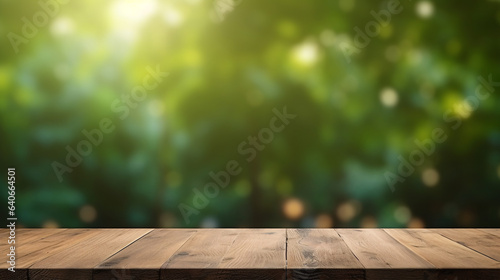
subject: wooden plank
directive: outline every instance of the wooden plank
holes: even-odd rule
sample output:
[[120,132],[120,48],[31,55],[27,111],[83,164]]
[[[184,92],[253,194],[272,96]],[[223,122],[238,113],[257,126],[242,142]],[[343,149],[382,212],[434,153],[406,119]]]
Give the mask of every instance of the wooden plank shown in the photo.
[[222,268],[248,268],[255,269],[262,268],[266,269],[270,268],[275,269],[281,269],[285,267],[286,229],[240,229],[238,234],[234,242],[224,257],[219,267]]
[[[24,228],[22,229],[17,229],[15,237],[15,244],[9,244],[6,242],[2,242],[0,245],[0,251],[8,250],[6,249],[11,247],[9,246],[15,245],[17,249],[25,247],[43,238],[59,232],[65,231],[67,229],[28,229]],[[1,240],[7,240],[9,236],[9,232],[4,233],[5,238]],[[1,262],[0,268],[8,267]]]
[[60,251],[61,251],[97,234],[97,231],[85,229],[68,229],[55,232],[55,233],[32,242],[27,246],[19,246],[19,259],[18,266],[21,268],[28,268],[33,264]]
[[[206,269],[207,276],[203,278],[215,279],[285,279],[286,275],[285,273],[286,263],[285,257],[286,243],[286,229],[238,229],[238,234],[224,256],[217,268]],[[191,275],[187,275],[178,279],[190,279]],[[168,270],[172,273],[174,270]]]
[[[0,273],[0,279],[75,279],[249,279],[329,279],[333,278],[352,279],[500,279],[500,231],[496,229],[309,229],[160,229],[153,230],[142,229],[18,229],[16,233],[16,273],[7,272],[7,262],[0,264],[4,268]],[[0,248],[8,249],[5,244],[0,244]],[[7,236],[8,232],[4,230],[3,235]]]
[[[66,230],[67,229],[33,229],[24,228],[20,229],[16,229],[16,244],[19,246],[23,244],[25,245],[37,240],[43,238],[52,234]],[[6,242],[2,242],[0,245],[0,250],[6,250],[6,248],[12,246]],[[10,235],[8,230],[3,232],[2,236],[2,240],[7,240]]]
[[364,279],[364,267],[354,255],[336,231],[332,229],[287,229],[287,267],[289,278],[296,279],[321,279],[331,277],[339,279]]
[[500,237],[500,229],[484,228],[486,229],[478,229],[480,230],[487,233],[498,236]]
[[[28,278],[28,266],[25,261],[25,257],[26,255],[25,251],[30,249],[40,240],[46,237],[62,232],[66,231],[66,229],[34,229],[23,228],[19,229],[16,229],[15,244],[8,244],[7,242],[0,244],[0,252],[9,252],[10,246],[16,246],[16,263],[15,272],[13,273],[6,269],[11,266],[6,262],[0,262],[0,279],[24,280]],[[6,238],[2,240],[7,240],[10,230],[6,230],[5,234]]]
[[188,229],[184,230],[180,229],[155,229],[138,240],[117,253],[104,261],[95,268],[93,272],[93,280],[100,279],[107,280],[115,278],[118,275],[125,275],[130,278],[141,279],[159,279],[160,275],[160,267],[197,231]]
[[434,266],[414,253],[394,239],[381,229],[338,229],[336,230],[365,268],[370,269],[399,268],[397,269],[434,268]]
[[240,230],[236,229],[206,229],[197,231],[168,261],[163,264],[161,272],[161,279],[181,279],[182,277],[197,278],[217,278],[219,274],[218,268],[224,256],[235,240]]
[[494,235],[489,233],[474,229],[433,229],[432,231],[436,232],[475,251],[487,256],[497,261],[500,261],[500,236]]
[[233,243],[238,234],[239,230],[235,229],[212,229],[208,230],[200,230],[177,251],[162,267],[167,268],[217,268],[221,262],[225,254]]
[[431,263],[438,268],[445,269],[494,269],[500,268],[500,263],[470,249],[447,238],[441,235],[436,231],[421,229],[405,230],[407,229],[386,229],[385,231],[401,243],[417,254]]
[[151,229],[99,229],[94,236],[61,251],[33,264],[29,270],[29,278],[34,280],[37,279],[49,279],[53,280],[58,279],[92,279],[92,269],[117,252],[151,231]]
[[338,229],[336,230],[354,254],[365,268],[365,279],[422,279],[426,277],[427,270],[435,268],[434,266],[414,253],[394,239],[381,229]]

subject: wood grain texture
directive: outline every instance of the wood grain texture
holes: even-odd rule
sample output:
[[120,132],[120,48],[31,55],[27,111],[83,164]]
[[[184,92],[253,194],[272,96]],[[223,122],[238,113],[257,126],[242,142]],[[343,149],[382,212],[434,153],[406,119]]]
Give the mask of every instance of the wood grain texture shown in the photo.
[[[15,240],[17,247],[27,245],[37,240],[55,233],[63,231],[66,229],[17,229],[15,233]],[[2,242],[0,245],[0,250],[3,251],[12,246],[6,242]],[[9,236],[9,231],[5,230],[1,235],[2,240],[8,240]],[[0,267],[3,267],[3,264],[0,264]]]
[[382,229],[339,229],[336,230],[365,268],[369,269],[374,268],[380,269],[389,268],[403,269],[434,268],[434,266],[414,253],[410,250],[395,240]]
[[329,277],[353,279],[363,279],[364,275],[363,271],[364,267],[355,256],[336,231],[329,229],[287,229],[287,265],[288,275],[293,279],[328,279]]
[[471,229],[438,229],[433,231],[438,233],[452,240],[477,252],[484,255],[489,257],[497,261],[500,261],[500,236],[495,235],[485,232],[479,230]]
[[427,270],[434,269],[434,266],[414,253],[410,250],[395,240],[381,229],[339,229],[336,230],[354,254],[365,268],[365,279],[421,279],[425,278]]
[[[10,246],[16,246],[16,263],[15,274],[7,270],[10,265],[6,262],[0,263],[0,279],[24,280],[28,278],[28,268],[30,264],[26,259],[27,252],[33,250],[33,244],[37,244],[39,240],[43,239],[49,236],[66,231],[66,229],[33,229],[21,228],[15,230],[15,244],[9,244],[6,242],[0,244],[0,252],[10,252]],[[1,240],[7,240],[10,230],[6,229],[3,229],[2,236],[6,236]]]
[[286,275],[285,271],[286,267],[286,229],[238,229],[238,234],[224,256],[222,260],[215,271],[213,279],[285,279]]
[[500,263],[471,249],[464,246],[443,236],[436,231],[424,229],[415,229],[411,230],[403,229],[386,229],[385,231],[401,243],[417,254],[431,263],[437,268],[444,269],[494,269],[500,269]]
[[98,229],[95,235],[61,251],[33,264],[29,270],[29,278],[34,280],[39,279],[48,279],[52,280],[61,279],[92,279],[92,269],[101,263],[106,259],[144,235],[151,231],[151,229]]
[[201,230],[182,246],[178,251],[162,268],[161,279],[286,279],[285,269],[286,229],[223,229],[211,230]]
[[[287,229],[69,229],[21,229],[16,231],[17,257],[16,273],[8,272],[6,261],[0,273],[0,279],[72,279],[120,280],[187,279],[395,279],[500,279],[500,231],[495,229]],[[6,252],[8,247],[2,244],[2,252]],[[1,233],[7,236],[6,230]]]
[[498,236],[500,237],[500,229],[495,229],[490,228],[486,229],[478,229],[480,230],[487,233]]
[[[16,255],[19,260],[16,263],[16,267],[21,268],[27,268],[24,257],[29,253],[35,250],[41,246],[39,241],[49,236],[67,231],[66,229],[21,229],[16,231],[15,239],[15,243],[10,245],[6,242],[0,245],[1,252],[7,251],[10,246],[16,246]],[[5,261],[0,264],[0,269],[5,269],[9,266]],[[7,237],[4,239],[2,239],[7,241]]]
[[[472,279],[476,280],[489,279],[500,279],[500,269],[497,262],[460,244],[441,234],[445,233],[439,229],[384,229],[388,233],[402,244],[414,252],[434,265],[437,269],[428,270],[424,270],[423,275],[420,279]],[[394,271],[377,270],[367,271],[367,279],[403,279],[404,275],[402,274],[397,277],[386,277],[395,275]],[[457,233],[472,236],[476,233],[474,229],[450,229]],[[472,240],[467,243],[483,246]],[[451,232],[447,230],[448,235],[451,237]]]
[[191,279],[196,278],[210,278],[217,279],[219,272],[218,268],[224,256],[236,238],[239,232],[237,229],[202,229],[197,232],[167,261],[163,264],[161,272],[161,279],[179,279],[188,275]]
[[32,242],[27,246],[21,246],[19,249],[19,260],[18,265],[22,268],[27,268],[35,263],[55,254],[78,243],[90,238],[98,233],[94,230],[82,229],[67,229],[55,233]]
[[260,269],[258,268],[269,269],[284,269],[285,267],[286,229],[243,229],[238,230],[238,234],[233,243],[226,253],[222,261],[219,266],[220,268]]
[[160,275],[160,268],[186,241],[192,237],[196,230],[164,229],[156,229],[142,237],[122,250],[107,259],[96,267],[93,272],[93,279],[96,280],[102,279],[109,280],[119,275],[123,274],[131,278],[135,277],[138,279],[159,279]]

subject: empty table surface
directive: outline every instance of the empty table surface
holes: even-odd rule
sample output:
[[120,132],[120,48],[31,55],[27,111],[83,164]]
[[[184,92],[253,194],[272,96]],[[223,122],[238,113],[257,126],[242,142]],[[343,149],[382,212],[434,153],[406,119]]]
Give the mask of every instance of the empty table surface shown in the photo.
[[8,229],[0,230],[4,243],[0,244],[5,260],[1,262],[0,279],[102,279],[111,280],[154,279],[451,279],[500,279],[500,229],[135,229],[16,229],[16,273],[8,271],[7,255],[12,245],[7,244]]

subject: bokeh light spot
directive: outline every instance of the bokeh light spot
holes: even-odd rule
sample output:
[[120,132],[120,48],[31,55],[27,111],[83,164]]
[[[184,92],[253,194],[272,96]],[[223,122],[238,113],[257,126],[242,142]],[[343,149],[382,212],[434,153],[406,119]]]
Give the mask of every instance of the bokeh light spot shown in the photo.
[[429,169],[425,169],[422,173],[422,180],[425,185],[429,187],[433,187],[437,185],[439,182],[440,177],[438,171],[432,168],[427,168]]
[[112,4],[110,12],[114,20],[115,20],[119,23],[137,24],[142,22],[149,17],[155,12],[157,5],[157,0],[117,0]]
[[113,33],[126,42],[129,43],[133,42],[137,37],[138,29],[144,22],[156,12],[157,8],[157,0],[115,0],[110,6],[110,22],[113,27],[112,33]]
[[296,198],[291,198],[286,201],[283,205],[283,211],[285,215],[288,219],[295,220],[296,220],[303,216],[304,212],[304,207],[303,202]]
[[411,217],[411,212],[409,208],[405,206],[401,206],[397,208],[396,209],[394,212],[394,217],[398,223],[405,224],[405,225],[410,221]]
[[94,222],[97,216],[97,212],[95,208],[93,206],[89,205],[84,205],[84,206],[80,208],[79,215],[81,220],[86,223],[89,223]]
[[411,219],[407,226],[409,228],[425,228],[425,224],[422,219],[416,217]]
[[396,91],[394,89],[390,88],[384,88],[380,93],[380,100],[382,104],[386,107],[394,107],[398,102],[398,95]]
[[455,106],[455,111],[458,115],[460,117],[463,119],[466,119],[470,117],[472,113],[473,109],[471,105],[465,100],[464,100],[459,103],[459,104]]
[[177,222],[176,218],[174,214],[170,212],[165,212],[160,215],[158,223],[159,223],[160,227],[167,227],[167,228],[171,227],[175,227]]
[[337,209],[337,215],[339,219],[343,222],[347,222],[353,219],[357,213],[357,205],[352,201],[341,203]]
[[207,217],[202,220],[200,227],[205,228],[215,228],[219,227],[219,221],[214,217]]
[[361,221],[360,226],[363,228],[376,228],[377,226],[377,221],[374,217],[370,216],[365,216]]
[[294,58],[300,63],[304,65],[311,65],[315,63],[317,61],[318,57],[318,48],[317,44],[311,41],[308,41],[301,44],[294,49],[293,54]]
[[407,58],[408,56],[408,62],[409,60],[410,64],[417,65],[421,64],[423,60],[424,56],[424,54],[421,50],[417,49],[410,49],[406,54]]
[[46,221],[42,224],[43,229],[44,228],[58,228],[59,226],[59,225],[56,221],[52,220],[48,220]]
[[434,5],[429,1],[421,1],[417,3],[416,8],[417,15],[421,17],[422,18],[428,18],[432,16],[434,12]]
[[333,221],[329,214],[321,214],[317,216],[315,220],[315,227],[320,228],[329,228],[333,227]]
[[73,32],[74,30],[74,24],[72,20],[70,18],[66,17],[57,17],[52,23],[50,27],[50,30],[53,35],[60,36],[69,34]]

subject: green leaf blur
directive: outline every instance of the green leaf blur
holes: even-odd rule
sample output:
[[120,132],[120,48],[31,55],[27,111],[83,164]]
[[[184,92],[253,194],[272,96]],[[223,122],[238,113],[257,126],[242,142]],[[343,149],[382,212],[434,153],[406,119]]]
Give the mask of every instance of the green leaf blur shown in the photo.
[[[7,183],[7,167],[16,167],[16,209],[19,224],[28,227],[500,227],[500,68],[500,2],[482,0],[472,4],[459,1],[405,1],[315,0],[311,1],[217,0],[10,1],[2,0],[0,4],[0,93],[2,182]],[[228,162],[237,162],[240,173],[230,176],[226,187],[209,174],[227,173]],[[295,116],[278,131],[269,130],[271,122],[284,109]],[[444,134],[442,144],[433,140],[436,129]],[[389,5],[399,4],[400,13],[387,13]],[[7,205],[7,188],[0,192],[0,200]],[[140,93],[138,87],[146,88],[145,78],[154,85]],[[252,146],[249,137],[256,137],[260,146]]]

